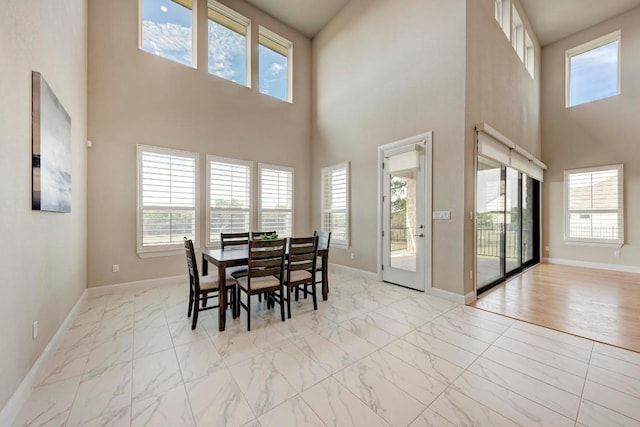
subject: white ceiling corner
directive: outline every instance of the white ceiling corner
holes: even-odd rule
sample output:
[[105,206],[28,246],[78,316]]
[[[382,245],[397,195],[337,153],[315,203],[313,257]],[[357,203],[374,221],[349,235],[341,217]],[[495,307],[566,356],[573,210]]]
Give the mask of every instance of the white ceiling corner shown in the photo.
[[533,29],[541,45],[545,46],[630,10],[640,6],[640,0],[520,0]]
[[343,7],[347,4],[349,0],[246,0],[248,2],[298,31],[308,37],[313,38]]

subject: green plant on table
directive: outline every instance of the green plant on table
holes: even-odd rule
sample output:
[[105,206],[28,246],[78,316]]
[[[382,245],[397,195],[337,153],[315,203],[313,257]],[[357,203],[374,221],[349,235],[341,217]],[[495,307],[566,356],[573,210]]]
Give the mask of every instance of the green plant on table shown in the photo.
[[260,240],[266,241],[269,240],[274,240],[278,239],[279,235],[276,233],[272,233],[274,234],[263,234],[260,236]]

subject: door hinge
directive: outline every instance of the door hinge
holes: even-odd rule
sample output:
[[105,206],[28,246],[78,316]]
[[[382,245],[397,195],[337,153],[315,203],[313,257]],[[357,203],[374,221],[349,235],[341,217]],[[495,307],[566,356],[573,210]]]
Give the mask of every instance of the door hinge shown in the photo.
[[382,169],[385,169],[385,164],[383,161],[382,165]]
[[382,196],[382,203],[386,202],[385,201],[385,196]]
[[381,270],[384,271],[384,265],[381,265]]
[[384,230],[382,230],[381,235],[383,238],[384,236]]

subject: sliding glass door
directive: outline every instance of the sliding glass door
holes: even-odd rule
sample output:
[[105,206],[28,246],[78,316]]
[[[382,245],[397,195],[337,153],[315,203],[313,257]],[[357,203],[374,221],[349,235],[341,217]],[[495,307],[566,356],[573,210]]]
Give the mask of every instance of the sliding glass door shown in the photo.
[[478,293],[488,289],[503,281],[508,277],[519,272],[524,268],[539,262],[539,183],[517,170],[485,158],[478,156],[477,174],[476,243],[477,286]]

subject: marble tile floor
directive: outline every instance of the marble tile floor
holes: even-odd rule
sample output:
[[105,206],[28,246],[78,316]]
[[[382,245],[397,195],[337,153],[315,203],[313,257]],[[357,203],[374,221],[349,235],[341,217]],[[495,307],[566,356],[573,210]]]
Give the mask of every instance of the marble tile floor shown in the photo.
[[281,323],[278,310],[266,310],[264,304],[255,303],[251,331],[246,333],[246,317],[228,321],[226,332],[218,332],[216,310],[202,313],[196,330],[192,332],[187,317],[187,285],[111,291],[91,291],[14,424],[18,426],[353,426],[640,426],[640,354],[554,331],[355,275],[342,273],[330,275],[331,294],[314,313],[310,299],[293,304],[293,318]]

